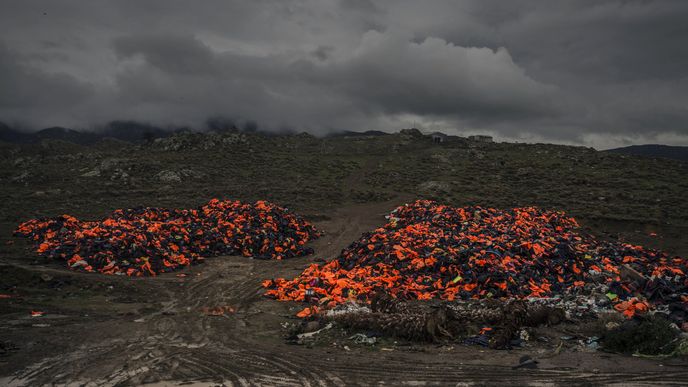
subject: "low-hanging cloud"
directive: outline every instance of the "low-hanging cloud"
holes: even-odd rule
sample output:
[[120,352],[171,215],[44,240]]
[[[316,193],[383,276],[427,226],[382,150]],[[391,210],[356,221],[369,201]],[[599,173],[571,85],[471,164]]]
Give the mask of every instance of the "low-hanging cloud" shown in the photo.
[[359,45],[349,53],[324,59],[310,54],[254,56],[213,50],[194,36],[128,36],[115,39],[114,48],[118,58],[132,61],[132,65],[117,75],[117,88],[121,98],[128,99],[134,109],[151,104],[144,117],[159,122],[173,108],[186,121],[197,122],[209,116],[228,112],[242,118],[258,117],[261,123],[269,128],[291,125],[319,133],[339,129],[353,129],[362,125],[368,126],[381,116],[410,114],[484,121],[518,120],[550,113],[549,98],[555,91],[554,87],[536,82],[514,63],[507,50],[456,46],[438,38],[429,38],[417,43],[402,34],[370,30],[363,35]]
[[202,126],[210,116],[254,121],[267,130],[289,128],[321,134],[336,130],[395,130],[412,125],[453,133],[488,132],[502,138],[585,144],[603,147],[641,141],[688,142],[688,87],[688,46],[685,42],[688,5],[681,1],[568,1],[544,4],[528,0],[508,2],[486,1],[270,1],[207,1],[192,7],[182,1],[104,1],[88,3],[66,0],[59,5],[46,1],[18,2],[0,15],[4,30],[0,52],[0,120],[36,128],[55,125],[78,127],[96,126],[112,120],[139,120],[155,124]]
[[[34,115],[45,115],[52,116],[71,109],[82,104],[92,95],[93,91],[90,86],[69,75],[62,73],[50,73],[25,65],[21,57],[0,43],[0,72],[2,79],[2,87],[0,87],[0,117],[10,122],[31,122]],[[37,120],[33,122],[41,122]]]

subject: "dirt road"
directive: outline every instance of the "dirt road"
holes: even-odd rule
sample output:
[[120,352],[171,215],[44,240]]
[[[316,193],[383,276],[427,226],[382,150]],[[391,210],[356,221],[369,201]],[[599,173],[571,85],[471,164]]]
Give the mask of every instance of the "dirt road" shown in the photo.
[[[261,261],[238,257],[219,257],[185,271],[183,278],[174,273],[154,278],[135,279],[69,272],[56,266],[24,266],[14,263],[2,267],[2,281],[16,281],[18,296],[1,301],[0,340],[3,350],[0,360],[0,385],[21,386],[60,384],[81,385],[120,385],[196,383],[203,385],[293,385],[320,386],[360,384],[416,385],[573,384],[688,384],[688,364],[681,359],[665,360],[643,359],[595,352],[563,351],[558,354],[548,346],[534,346],[512,351],[496,351],[456,344],[432,345],[385,342],[369,347],[344,340],[312,346],[289,345],[284,341],[285,323],[299,322],[293,316],[300,306],[262,298],[261,281],[267,278],[295,275],[314,260],[331,258],[363,232],[382,224],[384,215],[398,202],[349,206],[320,218],[315,224],[327,234],[313,243],[316,255],[283,261]],[[511,369],[524,354],[539,360],[538,369]],[[45,312],[43,317],[31,317],[29,311],[36,308]],[[225,308],[223,315],[208,315],[219,308]]]

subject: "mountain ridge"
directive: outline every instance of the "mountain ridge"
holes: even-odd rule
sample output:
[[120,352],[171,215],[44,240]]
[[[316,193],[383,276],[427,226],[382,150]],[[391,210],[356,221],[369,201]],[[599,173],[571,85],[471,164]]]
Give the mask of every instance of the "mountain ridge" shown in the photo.
[[658,157],[684,161],[688,162],[688,146],[676,146],[657,144],[645,144],[643,145],[634,145],[606,150],[605,152],[620,154],[624,154],[648,157]]

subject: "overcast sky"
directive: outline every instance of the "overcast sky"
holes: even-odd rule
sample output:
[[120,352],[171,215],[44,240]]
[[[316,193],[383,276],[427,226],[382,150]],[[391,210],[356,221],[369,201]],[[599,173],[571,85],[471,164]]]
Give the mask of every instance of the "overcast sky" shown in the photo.
[[504,140],[537,141],[590,145],[601,149],[634,143],[659,143],[688,145],[688,0],[597,1],[498,1],[252,0],[240,1],[124,0],[110,1],[88,0],[0,0],[0,121],[36,129],[48,126],[91,127],[113,120],[136,120],[161,125],[189,125],[200,128],[210,116],[257,122],[260,128],[305,130],[318,135],[337,130],[396,130],[410,126],[456,134],[490,133]]

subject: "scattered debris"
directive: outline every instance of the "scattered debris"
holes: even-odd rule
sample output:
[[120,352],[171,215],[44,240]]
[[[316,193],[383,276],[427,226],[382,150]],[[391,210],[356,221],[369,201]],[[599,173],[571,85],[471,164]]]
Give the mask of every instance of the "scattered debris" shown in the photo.
[[475,345],[484,347],[488,347],[490,341],[488,336],[483,334],[484,335],[477,335],[469,337],[464,340],[464,344],[469,345]]
[[304,309],[297,313],[297,317],[304,318],[309,317],[313,315],[316,315],[319,311],[319,309],[315,306],[311,306],[313,307],[308,307]]
[[301,333],[296,335],[296,342],[299,344],[303,344],[309,341],[310,341],[314,340],[317,335],[323,331],[331,329],[334,326],[331,322],[324,327],[318,330],[311,332]]
[[556,355],[559,355],[561,353],[563,346],[563,341],[561,341],[557,346],[554,351],[555,356]]
[[600,345],[598,341],[599,341],[600,338],[596,336],[592,336],[587,338],[583,340],[579,340],[579,344],[581,348],[583,348],[587,351],[593,352],[599,349]]
[[234,307],[228,306],[216,306],[216,307],[209,308],[211,307],[205,307],[201,308],[201,312],[205,315],[210,316],[224,316],[227,314],[231,314],[235,312],[236,311]]
[[538,361],[534,359],[527,355],[523,355],[519,360],[519,363],[511,368],[514,369],[525,368],[530,369],[536,369],[537,367]]
[[366,335],[362,333],[356,333],[356,334],[350,337],[349,336],[349,340],[353,340],[356,344],[362,344],[373,345],[377,342],[377,338],[375,337],[369,337]]
[[354,302],[348,302],[338,305],[331,309],[326,312],[326,318],[332,318],[338,315],[361,313],[372,313],[371,309],[367,306]]
[[313,250],[304,246],[306,242],[319,236],[318,231],[309,223],[285,209],[264,201],[248,204],[237,201],[222,201],[214,199],[205,205],[196,209],[139,208],[114,211],[109,217],[99,221],[81,221],[69,215],[64,215],[50,219],[34,219],[21,224],[14,234],[27,237],[36,243],[36,252],[49,258],[65,260],[71,269],[108,274],[125,274],[131,276],[146,276],[175,270],[202,261],[207,257],[238,254],[261,259],[281,259],[310,254]]

